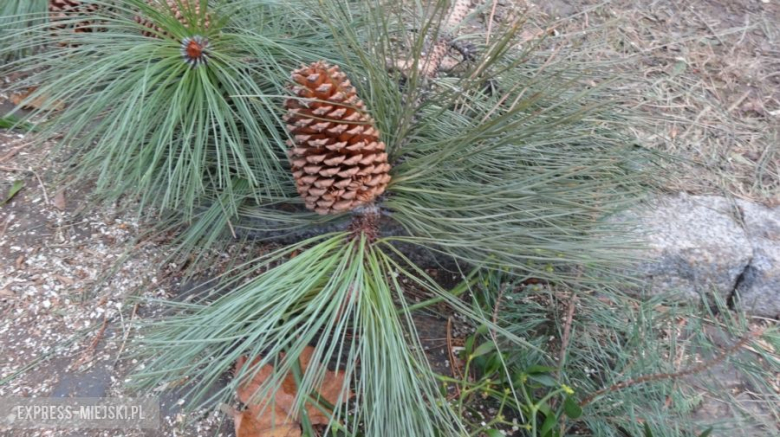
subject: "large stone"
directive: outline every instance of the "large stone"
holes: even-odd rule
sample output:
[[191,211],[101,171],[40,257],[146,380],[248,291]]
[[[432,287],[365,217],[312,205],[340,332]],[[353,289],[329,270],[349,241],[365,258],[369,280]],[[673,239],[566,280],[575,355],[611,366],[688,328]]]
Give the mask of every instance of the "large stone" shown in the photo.
[[747,202],[739,201],[745,230],[753,249],[753,256],[752,260],[742,276],[737,288],[736,306],[750,313],[769,317],[780,318],[780,206],[773,209]]
[[681,194],[676,196],[660,198],[650,202],[643,207],[626,215],[627,219],[635,222],[643,234],[646,244],[640,255],[642,259],[637,266],[637,272],[646,282],[650,294],[673,293],[684,299],[697,299],[715,292],[726,300],[732,295],[740,277],[754,255],[746,234],[734,216],[737,212],[735,205],[720,197],[710,196],[693,196]]

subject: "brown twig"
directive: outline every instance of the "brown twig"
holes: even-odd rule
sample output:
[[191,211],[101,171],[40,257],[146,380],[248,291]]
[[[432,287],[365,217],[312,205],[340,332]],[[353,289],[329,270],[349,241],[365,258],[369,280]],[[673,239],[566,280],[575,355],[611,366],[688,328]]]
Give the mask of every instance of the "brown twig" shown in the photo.
[[[114,368],[121,357],[124,350],[131,331],[133,326],[129,326],[125,331],[123,336],[122,343],[116,355],[116,358],[113,364]],[[132,323],[137,313],[138,307],[139,309],[140,302],[135,304],[132,310],[129,320]]]
[[[564,330],[561,342],[561,348],[559,352],[559,357],[558,361],[557,374],[559,376],[563,370],[564,362],[570,339],[571,329],[573,322],[576,305],[576,294],[572,291],[569,301],[565,320],[564,321]],[[561,421],[559,429],[560,435],[564,435],[565,429],[567,425],[565,419]],[[582,269],[579,269],[577,279],[581,276]]]
[[26,172],[29,171],[21,168],[14,167],[0,166],[0,171],[9,172]]
[[47,192],[47,191],[41,177],[40,177],[38,173],[32,170],[30,170],[36,178],[41,188],[45,203],[47,206],[51,205]]
[[487,33],[486,38],[486,45],[489,45],[490,41],[490,37],[492,32],[492,28],[493,22],[497,8],[498,4],[498,0],[493,0],[493,2],[491,12],[488,21]]
[[0,157],[0,163],[4,162],[8,160],[14,156],[20,151],[24,148],[28,146],[30,143],[26,143],[22,145],[12,149],[7,153],[4,156]]
[[[674,362],[675,367],[679,367],[681,364],[685,356],[685,346],[686,345],[682,344],[676,358]],[[681,318],[677,323],[677,327],[678,331],[682,332],[682,330],[687,323],[687,321],[685,318]],[[667,409],[671,406],[673,399],[671,395],[668,395],[663,407],[665,411]],[[673,388],[676,388],[677,384],[677,381],[674,381]]]
[[[453,352],[452,343],[452,317],[448,317],[446,334],[446,338],[451,371],[453,378],[460,379],[463,377],[461,372],[459,368],[455,364],[455,357]],[[461,393],[460,387],[456,383],[455,387],[456,391],[456,396],[460,397]]]
[[13,215],[12,214],[8,214],[3,226],[0,230],[0,239],[2,239],[3,238],[10,223],[13,217]]
[[93,340],[87,348],[81,355],[79,359],[71,366],[72,369],[76,369],[87,362],[93,356],[96,349],[99,343],[103,337],[109,321],[108,315],[104,315],[103,323],[95,336]]
[[676,379],[695,374],[700,373],[720,363],[744,347],[747,343],[763,334],[766,328],[764,327],[751,332],[736,343],[722,352],[714,358],[698,365],[673,373],[662,373],[643,376],[626,381],[614,384],[606,388],[598,390],[585,398],[580,402],[580,406],[583,407],[589,404],[595,399],[605,394],[617,391],[637,385],[649,382],[654,382],[672,379]]
[[234,228],[232,224],[230,219],[228,219],[227,222],[227,224],[231,233],[233,239],[237,239],[238,238]]
[[[502,284],[499,291],[494,307],[492,318],[493,325],[497,326],[499,307],[500,309],[500,303],[504,293],[506,290],[506,284]],[[491,329],[491,337],[495,343],[497,338],[496,334],[495,329]]]
[[94,351],[102,338],[104,334],[108,324],[109,319],[107,315],[105,315],[102,325],[89,347],[87,351]]
[[572,292],[568,305],[566,316],[564,323],[564,329],[562,337],[561,346],[559,353],[558,374],[561,373],[570,339],[571,330],[577,301],[576,295]]
[[[558,375],[562,372],[564,361],[570,340],[571,329],[573,321],[577,298],[575,291],[572,289],[568,305],[566,317],[564,321],[564,330],[561,343],[561,348],[559,352],[559,361],[557,373]],[[582,266],[577,267],[576,280],[578,283],[583,273],[583,269]]]

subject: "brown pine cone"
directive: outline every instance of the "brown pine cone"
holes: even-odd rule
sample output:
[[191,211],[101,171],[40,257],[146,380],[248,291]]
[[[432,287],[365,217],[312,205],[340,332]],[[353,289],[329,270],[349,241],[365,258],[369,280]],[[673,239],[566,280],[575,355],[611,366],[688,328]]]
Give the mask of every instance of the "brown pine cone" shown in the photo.
[[320,61],[292,72],[292,79],[296,84],[291,89],[299,98],[289,98],[285,103],[288,112],[284,119],[294,141],[287,141],[292,148],[289,154],[293,173],[299,194],[303,197],[307,208],[321,214],[344,212],[372,202],[384,192],[390,180],[388,158],[373,119],[366,113],[364,102],[356,96],[356,91],[339,67]]
[[[161,0],[146,0],[148,5],[157,8],[161,11],[172,11],[176,19],[189,29],[190,23],[186,14],[194,15],[197,20],[200,20],[200,0],[166,0],[164,5]],[[149,37],[155,37],[161,34],[168,36],[169,34],[163,30],[148,18],[136,14],[135,21],[151,30],[143,31],[143,35]],[[205,18],[204,28],[208,28],[210,24],[208,13]],[[182,4],[184,7],[182,10]]]
[[49,0],[49,12],[65,12],[79,8],[81,4],[79,0]]
[[72,27],[74,32],[91,32],[93,29],[89,21],[78,22],[77,26],[63,21],[72,20],[80,16],[88,16],[98,11],[99,6],[95,4],[84,4],[79,0],[49,0],[49,18],[53,28],[63,30]]

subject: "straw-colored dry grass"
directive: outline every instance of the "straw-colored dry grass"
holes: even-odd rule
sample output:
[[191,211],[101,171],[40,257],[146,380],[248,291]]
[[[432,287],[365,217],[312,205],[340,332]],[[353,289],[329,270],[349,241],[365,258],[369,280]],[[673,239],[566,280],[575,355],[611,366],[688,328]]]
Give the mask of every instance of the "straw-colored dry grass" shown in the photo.
[[[519,14],[525,13],[531,18],[525,25],[529,36],[548,29],[550,49],[569,44],[578,46],[577,55],[585,59],[615,62],[614,71],[626,80],[614,89],[616,98],[623,100],[627,106],[638,110],[639,118],[635,130],[642,146],[658,150],[674,158],[669,164],[670,176],[666,185],[669,190],[734,196],[775,206],[780,205],[780,2],[772,0],[651,0],[575,1],[571,0],[537,1],[535,5],[526,0],[515,0]],[[551,20],[555,30],[549,31]]]

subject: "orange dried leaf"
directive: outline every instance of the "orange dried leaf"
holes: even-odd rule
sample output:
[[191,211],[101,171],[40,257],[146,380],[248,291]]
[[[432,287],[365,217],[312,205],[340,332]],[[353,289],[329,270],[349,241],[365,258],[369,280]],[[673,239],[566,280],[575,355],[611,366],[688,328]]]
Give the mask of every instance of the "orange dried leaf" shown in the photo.
[[52,199],[52,203],[58,210],[63,211],[66,209],[66,202],[65,191],[64,189],[60,189],[56,194],[53,200]]
[[[252,402],[254,397],[258,390],[275,373],[272,365],[265,365],[253,375],[254,369],[250,371],[251,378],[240,384],[237,390],[237,396],[240,401],[249,407],[247,411],[254,409],[256,413],[265,407],[263,417],[267,416],[269,421],[275,415],[277,423],[282,418],[290,416],[295,406],[295,400],[298,393],[294,377],[289,373],[285,376],[278,391],[256,402]],[[345,375],[343,371],[327,371],[322,384],[316,391],[331,405],[339,405],[339,396],[345,381]],[[312,425],[325,425],[329,423],[329,417],[318,408],[310,403],[305,406],[307,414]],[[310,364],[314,351],[313,347],[307,346],[299,357],[303,373]],[[235,374],[238,375],[249,359],[245,357],[240,357],[236,364]],[[260,356],[251,361],[253,366],[262,361]],[[295,425],[298,426],[300,418],[295,416]],[[240,420],[246,422],[246,417],[242,416]],[[350,391],[346,398],[353,396]],[[272,407],[275,413],[271,414]],[[238,422],[236,426],[238,431]]]
[[37,87],[31,87],[24,92],[16,94],[12,94],[10,98],[12,103],[16,106],[24,104],[23,108],[28,110],[33,109],[38,109],[58,111],[63,109],[65,105],[63,101],[57,100],[51,101],[46,95],[39,96],[31,100],[27,100],[37,89]]
[[273,414],[269,414],[265,413],[261,415],[258,407],[254,407],[241,412],[234,412],[234,420],[235,432],[237,437],[300,437],[302,434],[300,426],[297,423],[285,422],[286,413],[278,410]]

